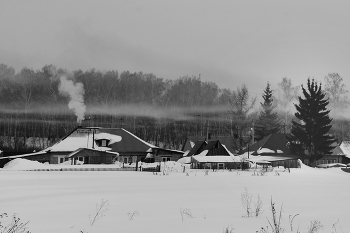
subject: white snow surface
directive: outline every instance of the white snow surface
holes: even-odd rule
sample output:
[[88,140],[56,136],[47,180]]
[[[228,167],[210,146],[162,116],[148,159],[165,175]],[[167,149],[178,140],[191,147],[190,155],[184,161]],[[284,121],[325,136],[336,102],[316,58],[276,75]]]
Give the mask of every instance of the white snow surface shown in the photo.
[[267,153],[275,153],[275,151],[268,148],[259,148],[257,151],[258,154]]
[[192,149],[195,145],[195,142],[191,141],[190,140],[190,145]]
[[186,156],[188,157],[183,157],[178,160],[177,162],[181,164],[187,164],[191,163],[191,156]]
[[[272,218],[270,202],[272,198],[278,214],[283,203],[281,225],[285,233],[291,233],[289,217],[298,214],[294,219],[293,230],[297,229],[301,232],[308,232],[311,221],[317,220],[324,226],[320,232],[350,232],[350,223],[348,217],[350,202],[348,195],[350,191],[349,181],[350,173],[343,172],[340,168],[311,168],[301,163],[301,169],[285,170],[282,166],[271,172],[266,172],[264,176],[255,176],[253,170],[215,171],[194,170],[174,162],[161,163],[163,172],[156,174],[151,172],[117,171],[19,171],[33,166],[44,167],[54,166],[20,159],[16,159],[5,165],[6,169],[0,169],[1,211],[11,216],[16,213],[22,222],[28,222],[27,229],[34,233],[75,233],[79,232],[100,233],[124,232],[129,233],[149,232],[156,233],[192,233],[196,232],[207,233],[224,232],[225,227],[235,233],[260,232],[261,228],[268,226]],[[245,217],[245,211],[242,206],[241,196],[247,190],[251,195],[254,203],[259,195],[263,203],[262,212],[258,217]],[[107,201],[103,214],[92,226],[90,221],[96,213],[96,209],[102,201]],[[1,224],[6,224],[6,219],[1,219]]]

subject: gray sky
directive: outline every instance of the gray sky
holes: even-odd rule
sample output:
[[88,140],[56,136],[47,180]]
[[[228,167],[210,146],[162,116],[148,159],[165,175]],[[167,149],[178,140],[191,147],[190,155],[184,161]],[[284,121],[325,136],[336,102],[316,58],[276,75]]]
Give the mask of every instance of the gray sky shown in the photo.
[[273,88],[285,77],[291,78],[294,85],[306,84],[307,77],[313,77],[320,81],[330,72],[337,72],[344,78],[344,82],[350,89],[350,25],[350,1],[334,1],[312,0],[303,1],[259,0],[255,1],[247,0],[210,1],[200,0],[176,0],[171,1],[161,0],[114,0],[50,1],[46,0],[20,1],[0,0],[0,62],[14,67],[18,71],[25,66],[34,69],[41,69],[46,63],[70,70],[95,68],[101,70],[135,71],[150,72],[166,79],[173,79],[187,75],[201,75],[202,81],[214,81],[221,87],[235,89],[245,83],[250,91],[260,96],[268,80]]

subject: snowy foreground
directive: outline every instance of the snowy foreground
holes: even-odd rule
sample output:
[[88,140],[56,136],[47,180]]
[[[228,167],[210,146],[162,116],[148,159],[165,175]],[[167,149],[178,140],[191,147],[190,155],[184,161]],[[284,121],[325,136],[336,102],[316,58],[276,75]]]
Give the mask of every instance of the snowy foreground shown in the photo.
[[[29,166],[33,168],[53,165],[33,164],[24,160],[17,160],[17,162],[0,170],[1,212],[7,213],[9,217],[0,219],[3,226],[13,214],[21,218],[21,222],[28,222],[27,229],[34,233],[52,233],[56,232],[69,233],[107,233],[111,232],[158,233],[181,233],[179,232],[222,233],[227,228],[235,233],[257,233],[264,227],[268,232],[272,232],[268,220],[272,220],[270,203],[272,198],[278,213],[283,203],[281,225],[285,232],[308,232],[311,221],[317,220],[324,228],[318,232],[350,232],[349,212],[350,208],[350,173],[343,172],[340,168],[316,169],[303,166],[299,169],[291,169],[290,173],[281,168],[260,176],[253,175],[255,171],[209,171],[207,176],[204,171],[187,170],[188,174],[181,169],[168,169],[168,175],[155,175],[151,172],[112,171],[24,171]],[[263,203],[262,212],[258,217],[245,217],[246,213],[241,201],[241,196],[246,190],[252,195],[252,201],[256,202],[259,195]],[[179,165],[172,162],[167,162],[168,168]],[[96,213],[102,214],[94,221]],[[290,219],[294,216],[291,230]],[[99,213],[96,208],[102,207]],[[102,201],[106,204],[101,206]]]

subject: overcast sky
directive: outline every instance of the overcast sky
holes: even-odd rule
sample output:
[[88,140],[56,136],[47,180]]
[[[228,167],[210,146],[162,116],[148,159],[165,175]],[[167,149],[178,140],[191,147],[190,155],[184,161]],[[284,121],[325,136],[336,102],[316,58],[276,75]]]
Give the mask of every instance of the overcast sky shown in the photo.
[[344,82],[350,90],[350,1],[333,1],[311,0],[304,1],[262,0],[253,1],[247,0],[210,1],[200,0],[175,0],[171,1],[159,0],[120,0],[46,1],[20,1],[0,0],[0,61],[19,70],[24,67],[40,69],[48,63],[69,70],[86,69],[112,70],[151,73],[166,79],[174,79],[185,75],[196,76],[200,74],[203,81],[214,81],[221,87],[235,89],[245,83],[250,91],[260,96],[268,81],[274,86],[285,77],[291,78],[294,85],[305,84],[308,77],[323,81],[323,77],[331,72],[337,72],[344,78]]

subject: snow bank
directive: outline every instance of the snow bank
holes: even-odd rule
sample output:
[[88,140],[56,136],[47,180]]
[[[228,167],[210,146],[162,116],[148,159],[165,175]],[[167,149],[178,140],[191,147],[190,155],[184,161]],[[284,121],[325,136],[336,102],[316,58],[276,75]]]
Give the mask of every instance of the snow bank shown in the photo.
[[304,164],[303,163],[300,159],[298,159],[298,163],[300,168],[305,169],[315,169]]
[[33,161],[25,159],[17,158],[5,164],[3,169],[6,170],[27,170],[40,168],[44,168],[45,166],[45,164],[35,161]]

